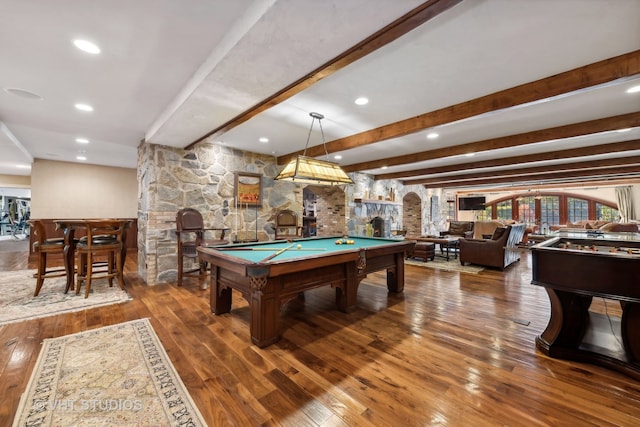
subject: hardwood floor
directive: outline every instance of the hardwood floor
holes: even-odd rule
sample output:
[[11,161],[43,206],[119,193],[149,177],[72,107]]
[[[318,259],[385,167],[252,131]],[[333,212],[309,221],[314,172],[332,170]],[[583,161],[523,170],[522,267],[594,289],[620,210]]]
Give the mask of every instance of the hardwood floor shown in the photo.
[[[505,272],[486,270],[476,275],[407,266],[404,294],[387,294],[384,274],[372,274],[360,284],[357,311],[347,314],[336,311],[333,290],[327,287],[306,293],[306,298],[289,302],[281,311],[282,341],[263,350],[250,344],[247,303],[236,293],[232,312],[218,317],[209,312],[209,290],[201,291],[194,280],[179,289],[175,284],[146,286],[137,275],[136,254],[127,256],[126,279],[132,302],[0,327],[0,397],[0,425],[10,425],[44,339],[139,318],[148,317],[202,414],[211,426],[497,426],[640,426],[640,382],[597,366],[547,358],[535,349],[534,338],[544,330],[549,316],[549,300],[543,288],[531,285],[530,255],[525,251],[522,259]],[[0,269],[27,269],[26,253],[0,253]],[[606,304],[607,313],[620,315],[613,304]]]

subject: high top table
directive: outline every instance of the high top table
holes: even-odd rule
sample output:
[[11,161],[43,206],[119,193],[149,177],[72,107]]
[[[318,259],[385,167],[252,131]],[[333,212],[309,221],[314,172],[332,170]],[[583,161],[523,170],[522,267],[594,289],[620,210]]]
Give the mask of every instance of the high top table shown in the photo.
[[[62,229],[64,238],[64,251],[63,256],[66,275],[66,281],[65,294],[70,290],[74,290],[75,260],[75,249],[77,241],[75,235],[76,229],[85,230],[92,221],[102,221],[97,219],[59,219],[53,221],[57,229]],[[123,238],[123,242],[126,242],[126,230],[133,220],[129,219],[113,219],[109,218],[109,220],[117,222],[124,225],[125,229]],[[126,244],[123,244],[122,253],[122,267],[123,269],[127,250]]]

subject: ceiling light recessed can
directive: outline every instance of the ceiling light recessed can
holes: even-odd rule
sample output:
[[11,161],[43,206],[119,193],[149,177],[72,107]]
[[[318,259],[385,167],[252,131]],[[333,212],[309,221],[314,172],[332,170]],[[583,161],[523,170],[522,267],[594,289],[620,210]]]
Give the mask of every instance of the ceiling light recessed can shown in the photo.
[[78,160],[85,161],[86,159],[86,157],[84,156],[76,156],[77,161]]
[[74,105],[75,108],[81,111],[91,112],[94,110],[93,107],[87,104],[79,103],[78,103]]
[[259,140],[259,142],[264,143],[270,142],[268,141],[270,140],[266,137],[260,137]]
[[84,144],[88,144],[89,142],[90,141],[86,138],[77,138],[74,140],[78,143]]
[[364,105],[368,104],[369,101],[368,98],[364,97],[359,97],[354,101],[356,105]]
[[342,159],[342,155],[335,155],[334,158],[336,160],[340,160]]
[[616,132],[620,133],[627,132],[632,130],[632,128],[624,128],[622,129],[618,129]]
[[4,88],[4,91],[10,94],[11,94],[24,98],[34,100],[41,100],[44,98],[38,94],[35,93],[24,89],[16,88]]
[[79,49],[85,52],[92,54],[99,54],[101,51],[99,47],[95,44],[89,41],[81,39],[75,39],[77,40],[73,40],[73,44]]
[[636,85],[638,86],[634,86],[626,90],[628,91],[625,92],[630,93],[636,93],[640,92],[640,85]]
[[428,139],[435,139],[439,137],[439,134],[435,132],[430,132],[432,133],[428,133],[427,136]]

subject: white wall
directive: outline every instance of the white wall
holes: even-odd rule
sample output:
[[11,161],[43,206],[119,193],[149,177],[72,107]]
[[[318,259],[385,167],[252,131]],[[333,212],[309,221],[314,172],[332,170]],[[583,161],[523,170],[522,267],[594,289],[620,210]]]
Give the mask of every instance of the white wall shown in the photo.
[[137,213],[138,194],[137,169],[108,167],[36,159],[32,166],[31,181],[31,217],[39,219],[106,218],[137,218]]

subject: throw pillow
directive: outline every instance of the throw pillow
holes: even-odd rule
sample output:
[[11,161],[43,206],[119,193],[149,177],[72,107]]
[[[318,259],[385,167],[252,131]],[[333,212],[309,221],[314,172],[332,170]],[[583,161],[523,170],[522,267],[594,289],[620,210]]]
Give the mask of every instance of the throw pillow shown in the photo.
[[491,240],[498,240],[506,233],[507,229],[506,227],[499,227],[495,229],[492,235]]

